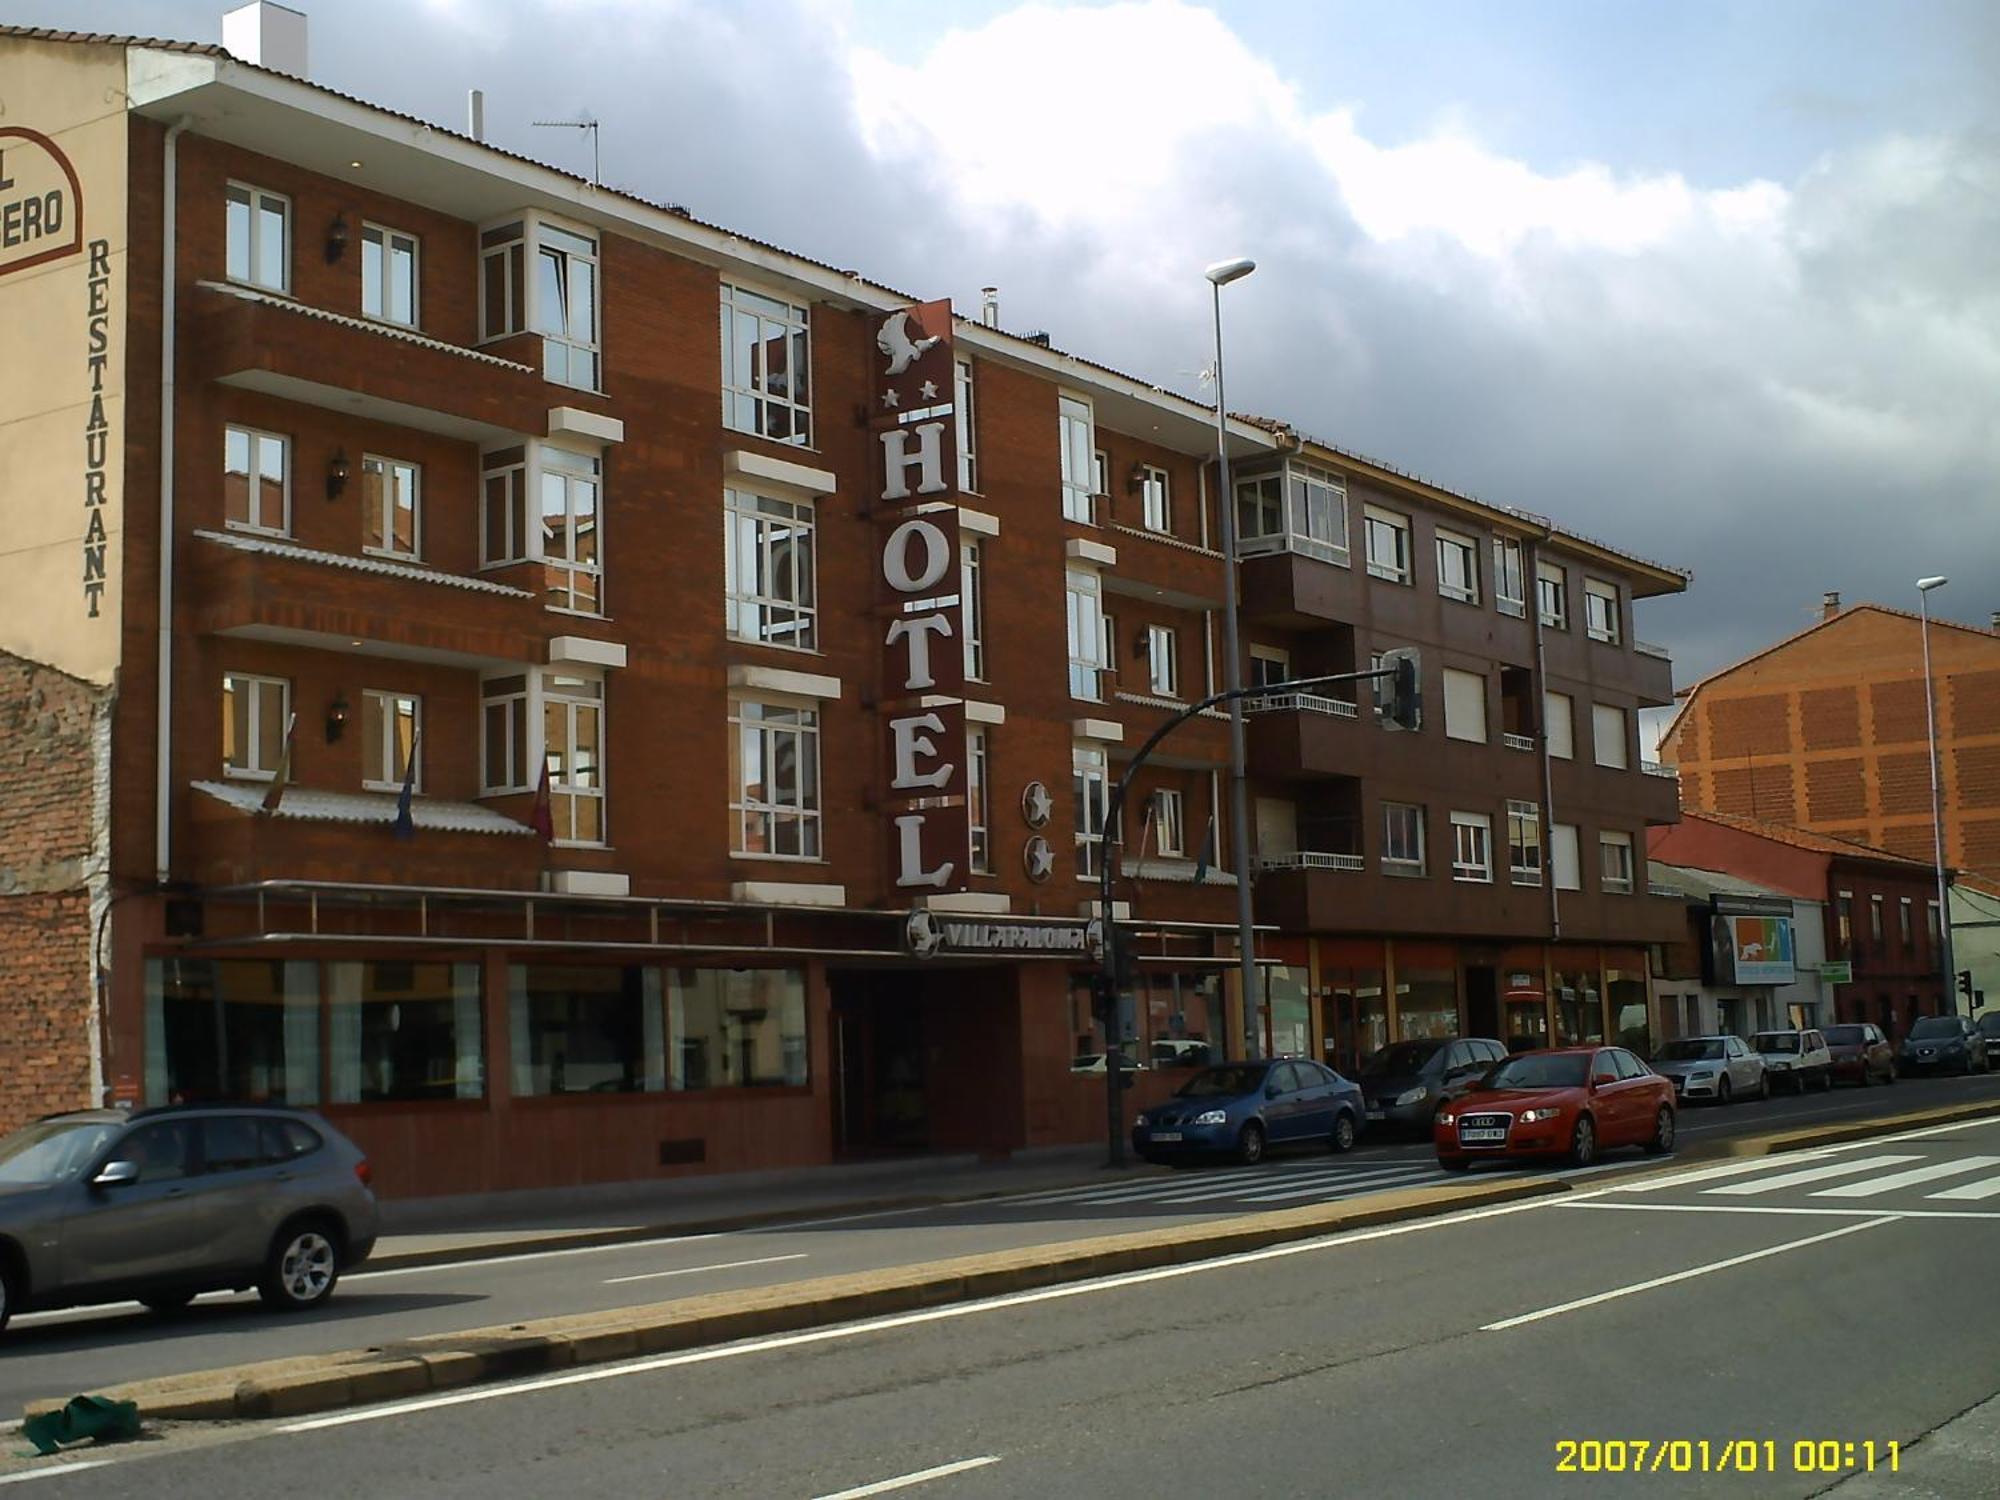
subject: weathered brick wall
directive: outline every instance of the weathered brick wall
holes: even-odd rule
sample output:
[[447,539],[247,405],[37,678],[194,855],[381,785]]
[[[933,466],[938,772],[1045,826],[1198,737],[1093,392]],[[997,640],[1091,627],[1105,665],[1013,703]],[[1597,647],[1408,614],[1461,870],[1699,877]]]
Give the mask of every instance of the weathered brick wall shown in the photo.
[[91,878],[96,872],[93,844],[100,802],[98,768],[101,717],[107,695],[54,669],[0,653],[0,1131],[49,1111],[92,1104],[91,1022]]

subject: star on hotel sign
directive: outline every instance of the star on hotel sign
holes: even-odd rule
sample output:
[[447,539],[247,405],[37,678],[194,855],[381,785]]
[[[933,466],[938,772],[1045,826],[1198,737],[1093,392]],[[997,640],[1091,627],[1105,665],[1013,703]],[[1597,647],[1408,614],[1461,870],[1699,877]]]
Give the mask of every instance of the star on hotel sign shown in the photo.
[[1046,786],[1037,779],[1027,784],[1022,795],[1021,806],[1023,819],[1031,828],[1041,828],[1047,824],[1053,813],[1053,800]]

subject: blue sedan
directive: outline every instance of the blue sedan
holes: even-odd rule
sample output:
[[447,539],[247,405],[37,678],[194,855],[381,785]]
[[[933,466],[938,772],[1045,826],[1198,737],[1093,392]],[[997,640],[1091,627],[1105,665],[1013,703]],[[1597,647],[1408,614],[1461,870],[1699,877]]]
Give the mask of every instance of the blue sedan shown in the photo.
[[1248,1165],[1262,1159],[1268,1147],[1319,1142],[1340,1153],[1352,1148],[1365,1118],[1365,1106],[1358,1086],[1314,1061],[1280,1060],[1212,1066],[1196,1074],[1169,1100],[1136,1116],[1131,1139],[1136,1154],[1152,1163],[1205,1155],[1228,1155]]

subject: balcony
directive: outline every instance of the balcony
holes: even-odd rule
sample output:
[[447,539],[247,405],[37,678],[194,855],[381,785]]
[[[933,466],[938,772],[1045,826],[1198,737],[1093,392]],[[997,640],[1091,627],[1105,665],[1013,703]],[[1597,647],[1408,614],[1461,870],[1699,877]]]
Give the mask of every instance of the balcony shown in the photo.
[[1356,704],[1311,693],[1287,693],[1251,700],[1246,704],[1248,761],[1252,774],[1279,780],[1289,780],[1353,773],[1365,747],[1358,742],[1360,712]]
[[1246,552],[1240,563],[1244,619],[1296,629],[1311,629],[1330,622],[1351,622],[1357,615],[1361,586],[1352,567],[1330,556],[1317,556],[1291,550],[1280,550],[1257,554]]
[[1634,688],[1644,706],[1655,707],[1669,705],[1674,701],[1672,661],[1666,648],[1636,639],[1632,643],[1631,662]]
[[1501,737],[1504,747],[1510,750],[1532,753],[1537,748],[1534,736],[1511,733],[1503,733]]
[[1293,870],[1323,869],[1358,873],[1365,870],[1365,859],[1361,854],[1307,850],[1276,854],[1261,859],[1259,863],[1260,873]]

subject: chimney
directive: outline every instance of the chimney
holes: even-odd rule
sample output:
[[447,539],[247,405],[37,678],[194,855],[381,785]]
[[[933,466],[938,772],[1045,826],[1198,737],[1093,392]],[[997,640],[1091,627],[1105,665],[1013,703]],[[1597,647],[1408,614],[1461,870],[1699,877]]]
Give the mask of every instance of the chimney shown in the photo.
[[265,0],[253,0],[222,16],[222,38],[224,49],[245,62],[303,79],[308,77],[307,20],[305,13]]
[[982,298],[981,321],[985,327],[999,328],[999,301],[998,288],[994,286],[982,287]]
[[1841,611],[1841,594],[1837,591],[1827,591],[1823,594],[1822,613],[1822,620],[1828,620],[1835,618]]
[[483,142],[484,138],[484,100],[483,91],[475,88],[468,91],[468,132],[473,140]]

